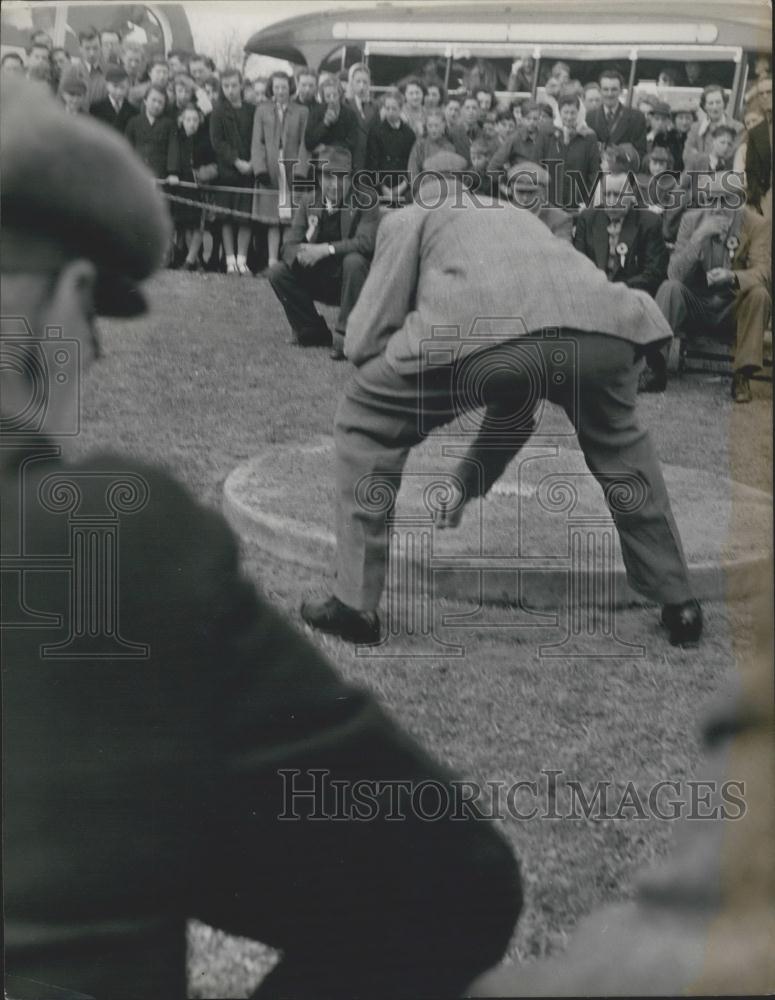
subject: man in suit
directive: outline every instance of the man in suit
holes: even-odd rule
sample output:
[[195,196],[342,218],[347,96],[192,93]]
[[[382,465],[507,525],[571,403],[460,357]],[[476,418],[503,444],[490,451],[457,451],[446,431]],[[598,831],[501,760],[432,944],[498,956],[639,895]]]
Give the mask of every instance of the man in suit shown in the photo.
[[91,27],[80,31],[78,35],[80,50],[80,61],[69,65],[62,75],[60,82],[60,93],[63,85],[75,78],[83,81],[86,86],[86,95],[83,106],[85,111],[90,111],[92,105],[106,98],[107,92],[99,34],[95,28]]
[[[332,344],[331,356],[332,360],[343,360],[344,333],[349,315],[359,296],[366,279],[374,250],[379,214],[377,205],[362,210],[352,205],[350,186],[351,158],[346,151],[332,147],[321,150],[319,164],[320,190],[301,195],[289,232],[283,246],[282,260],[268,270],[268,279],[282,305],[292,329],[293,342],[303,346]],[[335,331],[331,332],[315,308],[315,299],[340,306]]]
[[675,248],[668,265],[668,279],[659,288],[656,299],[675,335],[681,337],[712,330],[734,342],[732,395],[736,403],[751,401],[750,376],[763,366],[763,336],[771,317],[770,269],[771,265],[771,223],[747,206],[733,207],[732,187],[720,176],[708,191],[713,201],[710,207],[688,210],[682,219]]
[[[603,273],[530,213],[494,202],[477,207],[475,196],[463,191],[460,178],[428,175],[413,205],[389,214],[381,224],[372,269],[346,329],[345,353],[356,369],[335,417],[337,562],[334,592],[325,599],[304,602],[301,613],[309,625],[353,641],[373,641],[380,629],[377,610],[387,571],[387,505],[361,503],[362,485],[375,475],[397,494],[407,454],[433,429],[482,404],[486,411],[481,430],[458,469],[455,495],[438,527],[455,527],[468,500],[487,493],[532,432],[534,410],[545,397],[563,406],[575,425],[590,470],[603,484],[618,530],[630,586],[663,605],[662,619],[674,644],[695,643],[701,634],[701,611],[692,597],[685,560],[656,455],[647,433],[639,428],[635,416],[639,353],[650,344],[670,340],[671,332],[652,299],[621,284],[608,283]],[[623,510],[614,501],[620,476],[629,483],[636,474],[642,502]],[[492,351],[492,378],[481,379],[482,395],[471,392],[466,370],[473,357],[478,371],[488,369],[483,351]],[[574,347],[557,351],[557,333]],[[540,385],[532,373],[541,366]],[[443,328],[449,337],[431,335]]]
[[500,184],[501,191],[515,207],[527,209],[543,222],[555,236],[568,242],[572,241],[572,216],[563,210],[548,203],[549,174],[540,164],[523,161],[515,164],[509,168],[506,184]]
[[[450,772],[434,761],[380,709],[371,695],[344,682],[311,644],[292,629],[240,573],[236,540],[219,514],[202,506],[166,472],[112,452],[65,464],[62,438],[78,426],[78,363],[90,370],[99,346],[94,313],[133,315],[145,306],[139,284],[161,260],[170,233],[165,208],[152,180],[120,138],[83,116],[67,118],[51,99],[4,81],[0,101],[3,230],[2,293],[5,314],[28,321],[6,320],[2,343],[2,525],[4,809],[4,952],[7,995],[182,999],[186,994],[185,920],[192,916],[283,950],[283,960],[258,990],[261,998],[459,996],[474,977],[500,960],[520,908],[520,877],[510,848],[471,803],[432,822],[410,806],[415,787],[431,783],[452,803],[456,795]],[[373,784],[365,799],[368,821],[342,798],[357,782]],[[48,378],[38,359],[47,357],[65,379]],[[47,330],[53,323],[62,334],[49,351]]]
[[600,154],[598,144],[593,133],[579,130],[578,121],[580,102],[578,96],[568,95],[560,98],[558,107],[562,126],[541,138],[538,151],[538,160],[549,172],[549,198],[552,203],[564,209],[575,210],[591,196],[600,173]]
[[617,70],[605,70],[600,77],[602,100],[601,106],[587,115],[586,123],[595,133],[600,143],[604,146],[631,143],[642,158],[646,153],[647,122],[644,115],[638,110],[624,107],[620,100],[624,84],[623,78]]
[[637,196],[631,191],[627,174],[607,174],[604,178],[604,205],[583,210],[577,217],[573,245],[607,275],[609,282],[623,282],[627,287],[643,290],[654,297],[667,272],[668,254],[662,232],[661,217],[637,205]]
[[348,95],[344,102],[356,115],[358,122],[358,140],[353,155],[353,172],[363,170],[366,163],[368,136],[370,129],[375,122],[379,121],[379,109],[377,103],[371,99],[371,77],[367,66],[363,63],[355,63],[350,68],[348,75]]
[[110,65],[106,71],[105,76],[108,95],[104,100],[98,102],[91,107],[92,116],[123,134],[129,120],[138,113],[138,109],[128,101],[129,82],[127,71],[120,65]]

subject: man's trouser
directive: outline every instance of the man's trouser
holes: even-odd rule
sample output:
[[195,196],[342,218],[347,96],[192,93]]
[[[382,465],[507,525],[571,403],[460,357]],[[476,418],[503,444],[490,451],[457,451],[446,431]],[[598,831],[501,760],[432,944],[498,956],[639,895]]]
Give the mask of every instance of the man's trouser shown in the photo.
[[[447,368],[426,368],[420,377],[397,375],[381,354],[356,370],[337,409],[335,426],[337,509],[337,576],[333,593],[346,604],[363,612],[377,608],[384,585],[387,557],[386,506],[369,503],[364,489],[373,475],[393,482],[396,495],[407,453],[434,428],[450,422],[460,414],[485,404],[484,423],[470,446],[465,468],[483,470],[480,483],[469,482],[468,497],[486,493],[527,440],[534,426],[533,413],[543,398],[562,406],[574,424],[587,465],[601,484],[617,527],[629,583],[636,591],[659,603],[680,604],[691,597],[687,566],[657,456],[647,432],[638,427],[635,412],[639,369],[635,345],[617,337],[565,330],[559,336],[575,343],[575,363],[572,351],[557,351],[557,337],[543,339],[540,334],[513,340],[491,348],[491,370],[482,381],[481,397],[474,398],[470,389],[476,380],[467,376],[466,365],[475,364],[482,371],[482,352]],[[631,492],[633,475],[639,477],[646,495],[637,510],[615,510],[615,498]],[[541,351],[542,364],[535,365],[535,350]],[[617,490],[616,475],[621,474],[623,490]]]
[[268,279],[283,307],[289,322],[300,344],[317,344],[328,341],[330,331],[315,307],[315,300],[340,307],[333,336],[334,345],[341,348],[348,318],[357,301],[368,274],[370,261],[360,253],[352,252],[341,257],[333,256],[307,268],[294,261],[291,267],[281,261],[270,269]]
[[667,280],[660,287],[656,296],[656,301],[676,336],[715,332],[729,342],[734,341],[734,369],[749,374],[761,368],[763,363],[763,334],[769,325],[771,313],[771,298],[764,284],[755,285],[745,290],[699,294],[679,281]]

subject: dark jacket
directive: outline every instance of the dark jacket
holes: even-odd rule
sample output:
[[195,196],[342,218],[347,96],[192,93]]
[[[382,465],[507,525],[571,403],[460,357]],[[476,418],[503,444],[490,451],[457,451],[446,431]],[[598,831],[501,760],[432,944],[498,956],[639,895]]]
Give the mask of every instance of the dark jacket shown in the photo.
[[347,149],[354,158],[360,142],[359,136],[360,128],[357,115],[346,104],[341,103],[337,120],[329,126],[324,124],[324,117],[328,106],[321,104],[317,104],[310,108],[304,134],[304,143],[311,155],[318,145],[337,146]]
[[369,101],[366,105],[362,114],[354,99],[345,99],[344,103],[355,115],[358,126],[357,142],[353,155],[353,170],[364,170],[366,159],[368,135],[371,128],[379,119],[379,109],[376,101]]
[[117,114],[108,96],[106,98],[93,104],[90,109],[90,114],[95,118],[112,127],[123,134],[128,123],[138,112],[137,108],[125,98]]
[[174,126],[170,119],[162,115],[151,124],[144,110],[129,120],[126,126],[125,136],[139,156],[157,178],[165,177],[167,173],[167,164],[169,152],[169,144],[174,131]]
[[673,160],[673,170],[679,172],[684,169],[684,155],[685,135],[672,127],[665,132],[656,133],[652,140],[647,137],[646,148],[646,155],[642,157],[641,165],[643,170],[647,170],[646,157],[655,148],[665,148],[671,153]]
[[745,170],[748,194],[750,202],[758,209],[762,199],[769,190],[771,185],[772,153],[770,134],[770,127],[766,119],[751,130],[747,137]]
[[376,122],[369,133],[366,158],[366,169],[375,174],[377,184],[389,184],[393,188],[404,178],[408,177],[408,166],[410,154],[417,138],[413,129],[402,120],[396,129],[385,120]]
[[[168,474],[113,454],[64,467],[47,441],[39,441],[10,461],[2,482],[3,556],[18,556],[3,578],[3,621],[28,625],[3,632],[4,792],[4,899],[6,970],[18,976],[112,1000],[185,997],[185,923],[187,916],[282,949],[285,960],[271,978],[275,994],[385,997],[460,994],[478,973],[499,961],[520,907],[519,875],[510,849],[490,824],[479,819],[422,821],[407,809],[401,822],[385,820],[389,807],[384,794],[371,821],[310,821],[311,800],[291,795],[314,785],[310,769],[323,769],[333,781],[450,781],[451,773],[435,762],[380,709],[370,694],[346,684],[312,645],[283,620],[240,573],[236,540],[219,513],[203,508]],[[66,567],[76,565],[71,530],[89,539],[94,566],[114,566],[108,589],[97,588],[88,566],[69,591]],[[338,808],[332,790],[316,799],[324,814]],[[68,601],[77,592],[92,618],[83,621]]]
[[[380,217],[378,205],[365,209],[345,206],[340,210],[341,240],[332,241],[336,256],[344,256],[352,252],[358,252],[370,260],[373,256]],[[322,212],[319,193],[312,193],[301,194],[290,228],[283,241],[282,258],[289,266],[294,262],[299,244],[319,242],[319,222]]]
[[642,112],[632,108],[626,108],[620,103],[610,127],[606,118],[604,109],[602,105],[586,116],[586,125],[596,133],[598,139],[604,146],[630,143],[641,156],[645,156],[647,141],[647,122]]
[[193,136],[188,136],[182,126],[177,127],[170,140],[168,158],[168,173],[177,175],[181,181],[194,181],[194,171],[209,166],[216,166],[216,157],[210,139],[209,130],[203,122]]
[[[616,258],[616,269],[611,277],[614,282],[623,281],[628,287],[641,290],[654,295],[667,274],[668,254],[662,232],[662,219],[647,210],[631,208],[624,217],[618,242],[626,246],[623,268],[618,254]],[[603,271],[607,270],[609,254],[608,216],[602,208],[591,208],[581,212],[577,217],[573,243],[576,249],[583,253]]]
[[539,161],[549,172],[549,201],[566,210],[576,208],[581,204],[585,189],[591,193],[598,178],[600,169],[600,157],[599,148],[594,136],[590,134],[576,133],[566,147],[564,143],[562,129],[556,129],[550,134],[544,135],[538,145]]
[[237,108],[223,98],[216,103],[210,116],[210,139],[215,152],[219,171],[219,177],[225,184],[230,180],[239,180],[243,177],[234,166],[236,159],[251,161],[251,144],[255,109],[253,105],[244,102]]

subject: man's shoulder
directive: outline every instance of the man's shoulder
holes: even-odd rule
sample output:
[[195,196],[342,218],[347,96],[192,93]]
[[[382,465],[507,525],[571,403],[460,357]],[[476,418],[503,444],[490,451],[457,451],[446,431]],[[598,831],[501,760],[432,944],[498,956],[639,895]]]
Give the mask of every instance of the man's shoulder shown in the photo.
[[742,209],[743,217],[742,226],[753,236],[758,236],[767,231],[769,239],[769,230],[771,226],[771,222],[746,204]]

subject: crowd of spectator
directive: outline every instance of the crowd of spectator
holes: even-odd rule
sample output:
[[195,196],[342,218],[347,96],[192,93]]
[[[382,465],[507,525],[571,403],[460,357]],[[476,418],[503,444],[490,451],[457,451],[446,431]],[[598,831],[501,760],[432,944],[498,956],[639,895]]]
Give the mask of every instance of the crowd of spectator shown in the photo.
[[[679,333],[699,317],[722,316],[745,351],[736,350],[734,395],[740,402],[751,397],[747,379],[761,364],[761,344],[770,309],[769,260],[763,256],[760,221],[771,228],[772,83],[770,67],[759,64],[739,122],[728,113],[724,88],[713,81],[704,86],[699,104],[680,101],[670,105],[655,93],[636,92],[630,108],[623,103],[624,80],[616,69],[604,69],[595,81],[573,80],[567,63],[555,63],[537,98],[498,100],[484,73],[470,76],[468,92],[448,94],[441,79],[426,75],[406,77],[374,98],[368,66],[358,63],[342,74],[319,74],[307,67],[250,81],[235,66],[218,69],[206,55],[175,50],[149,55],[142,46],[111,31],[80,33],[80,59],[74,60],[42,31],[32,36],[26,60],[12,52],[3,57],[2,72],[22,73],[54,89],[68,114],[89,114],[121,132],[167,192],[176,226],[169,266],[246,275],[265,269],[269,278],[289,262],[285,249],[301,193],[313,184],[321,149],[346,153],[347,173],[364,179],[384,210],[407,204],[428,162],[457,163],[473,192],[536,211],[557,236],[570,240],[614,279],[656,295]],[[721,181],[727,195],[735,179],[747,203],[723,223],[695,228],[695,212],[714,212],[699,196],[697,174]],[[711,229],[726,240],[726,254],[706,254],[707,273],[690,302],[672,286],[688,276],[687,252],[703,257],[698,248]],[[507,91],[533,91],[535,65],[527,59],[514,62]],[[657,392],[667,382],[664,358],[654,355],[642,387]],[[659,74],[658,86],[675,86],[675,72],[667,69]],[[689,84],[700,79],[694,63],[685,66]],[[300,241],[297,234],[294,246],[319,241],[319,233]],[[756,273],[754,282],[735,276],[741,271]],[[756,299],[756,309],[740,305],[746,297]],[[342,273],[331,273],[331,280],[338,289]]]

